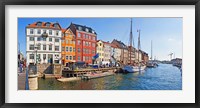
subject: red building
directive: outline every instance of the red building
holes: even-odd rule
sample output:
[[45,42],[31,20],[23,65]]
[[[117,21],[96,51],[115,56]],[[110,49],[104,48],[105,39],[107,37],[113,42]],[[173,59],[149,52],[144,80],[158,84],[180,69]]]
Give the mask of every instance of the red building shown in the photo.
[[75,53],[76,57],[75,55],[75,60],[78,61],[83,61],[87,63],[92,64],[92,58],[96,53],[96,45],[97,35],[95,31],[91,28],[89,27],[76,24],[71,23],[69,27],[75,35],[75,43],[76,41],[75,48],[76,48]]

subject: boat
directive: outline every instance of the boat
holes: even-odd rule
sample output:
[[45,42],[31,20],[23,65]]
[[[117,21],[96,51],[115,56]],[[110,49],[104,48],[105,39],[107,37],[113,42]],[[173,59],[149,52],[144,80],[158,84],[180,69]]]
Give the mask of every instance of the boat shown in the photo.
[[125,67],[124,65],[123,71],[124,69],[124,73],[131,73],[140,72],[145,70],[146,66],[136,66],[126,65]]
[[153,60],[152,59],[153,59],[152,56],[153,55],[152,52],[152,40],[151,42],[151,58],[150,57],[151,60],[147,63],[147,67],[150,68],[155,68],[159,65]]
[[[125,65],[122,69],[123,69],[123,72],[128,73],[133,73],[137,72],[144,71],[146,67],[145,65],[141,65],[143,64],[139,61],[139,57],[140,45],[140,30],[137,30],[138,33],[139,31],[138,42],[138,63],[137,61],[138,65],[136,66],[134,66],[131,62],[131,53],[130,54],[130,64],[129,65]],[[131,23],[130,38],[130,53],[132,48],[132,37],[133,39],[132,30],[132,20],[131,18]],[[135,52],[134,53],[135,55]]]
[[98,78],[109,76],[116,74],[113,72],[104,72],[102,73],[95,73],[87,74],[82,76],[82,79],[86,80]]

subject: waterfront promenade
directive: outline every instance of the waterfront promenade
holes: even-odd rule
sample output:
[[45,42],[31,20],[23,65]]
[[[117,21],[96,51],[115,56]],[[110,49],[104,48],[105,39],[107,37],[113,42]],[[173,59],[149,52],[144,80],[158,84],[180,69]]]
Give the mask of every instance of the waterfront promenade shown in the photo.
[[21,74],[20,71],[18,71],[18,90],[25,90],[26,82],[26,72],[24,70]]

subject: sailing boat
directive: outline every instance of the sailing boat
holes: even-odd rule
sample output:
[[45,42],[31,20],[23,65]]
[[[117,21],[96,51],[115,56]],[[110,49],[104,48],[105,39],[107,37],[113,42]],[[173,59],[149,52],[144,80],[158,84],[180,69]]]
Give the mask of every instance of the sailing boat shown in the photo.
[[153,56],[152,51],[152,40],[151,42],[151,60],[147,63],[147,67],[150,68],[154,68],[158,66],[158,64],[154,62],[153,61],[152,54]]
[[[123,68],[124,72],[131,73],[140,72],[141,71],[145,71],[143,70],[147,67],[146,66],[141,64],[139,58],[139,57],[140,53],[139,55],[140,49],[140,30],[138,30],[139,34],[138,39],[138,65],[134,66],[131,62],[131,58],[132,50],[131,52],[132,48],[132,37],[133,39],[132,30],[132,20],[131,18],[131,23],[130,38],[130,64],[129,65],[125,65]],[[135,51],[134,54],[136,54]]]

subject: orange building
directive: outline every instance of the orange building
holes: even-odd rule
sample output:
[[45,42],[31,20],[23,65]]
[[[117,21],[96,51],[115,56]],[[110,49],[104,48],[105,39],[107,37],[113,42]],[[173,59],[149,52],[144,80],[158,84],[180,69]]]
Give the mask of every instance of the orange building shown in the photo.
[[62,64],[66,66],[69,66],[69,63],[74,62],[75,62],[75,39],[74,41],[75,36],[71,30],[72,29],[68,28],[66,29],[62,29],[62,45],[61,43],[62,47]]

